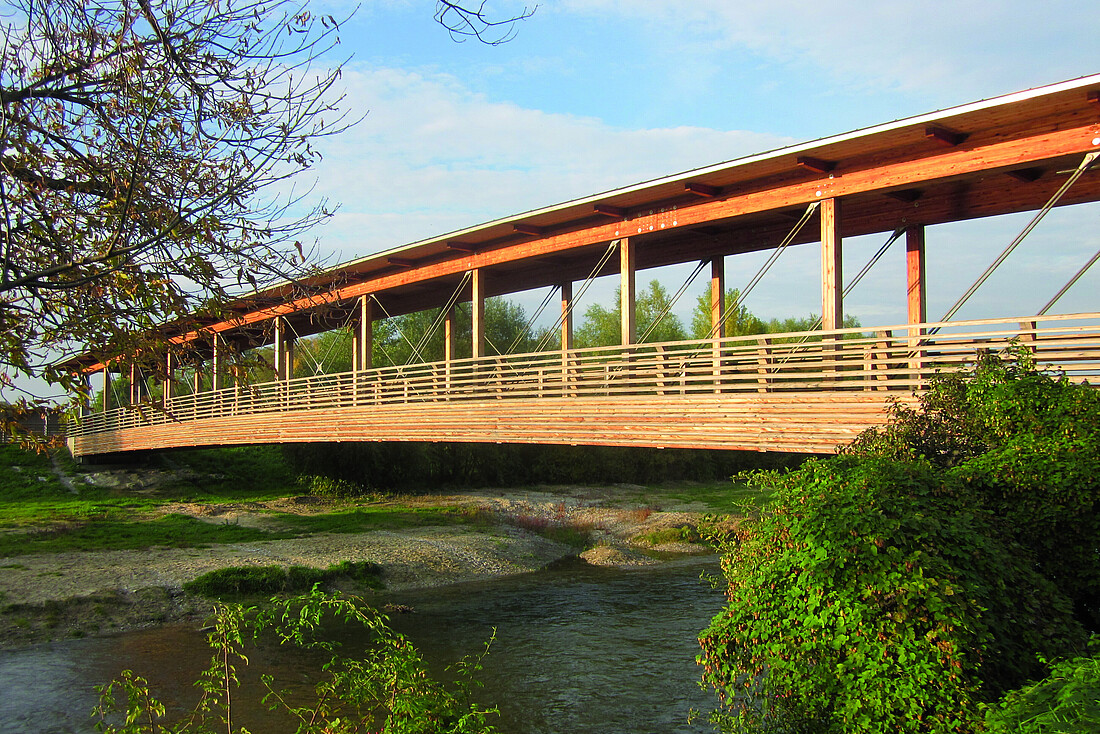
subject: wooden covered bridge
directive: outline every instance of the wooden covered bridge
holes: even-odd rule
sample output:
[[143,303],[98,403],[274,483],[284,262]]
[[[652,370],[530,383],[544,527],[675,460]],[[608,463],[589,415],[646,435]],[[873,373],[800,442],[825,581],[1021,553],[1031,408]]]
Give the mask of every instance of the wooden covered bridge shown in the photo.
[[[911,399],[937,371],[964,368],[980,350],[996,350],[1016,340],[1033,350],[1040,365],[1084,381],[1100,370],[1100,313],[1009,313],[996,320],[930,323],[926,311],[925,229],[928,225],[1028,211],[1039,217],[1052,207],[1100,199],[1100,74],[729,162],[511,217],[343,264],[312,283],[308,296],[289,286],[247,295],[232,305],[234,317],[190,331],[164,329],[177,348],[160,360],[164,396],[153,402],[142,392],[150,359],[104,363],[92,355],[72,362],[73,370],[103,376],[103,401],[69,428],[68,441],[76,456],[173,447],[312,441],[460,441],[556,443],[827,452],[885,418],[889,401]],[[820,241],[822,328],[808,333],[729,337],[723,334],[725,257]],[[712,335],[704,340],[640,345],[635,322],[635,275],[643,269],[695,261],[709,264]],[[905,242],[906,268],[896,281],[907,292],[907,323],[840,329],[843,311],[842,245],[844,238],[881,232]],[[560,287],[561,308],[551,349],[528,354],[486,355],[484,299],[549,286]],[[370,364],[374,320],[434,308],[445,314],[445,357],[437,362],[384,367]],[[616,273],[620,279],[622,345],[578,350],[573,343],[573,295],[596,277]],[[335,322],[354,325],[354,369],[340,374],[294,377],[294,339],[330,329]],[[233,353],[273,344],[276,380],[262,384],[236,383],[228,366]],[[458,302],[471,303],[472,354],[455,354],[455,307]],[[111,404],[112,374],[130,375],[128,404]],[[180,378],[185,367],[195,377],[193,387]]]

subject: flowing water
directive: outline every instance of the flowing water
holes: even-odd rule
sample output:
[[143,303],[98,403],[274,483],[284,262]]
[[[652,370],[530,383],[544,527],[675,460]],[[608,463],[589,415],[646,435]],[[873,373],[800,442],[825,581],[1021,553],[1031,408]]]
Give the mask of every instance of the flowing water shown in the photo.
[[[478,697],[501,707],[498,729],[509,734],[662,733],[708,732],[706,723],[687,723],[691,709],[706,712],[716,705],[713,694],[698,687],[697,636],[723,604],[723,594],[700,579],[700,572],[717,573],[717,560],[695,558],[637,570],[600,569],[577,563],[509,579],[391,595],[386,600],[414,607],[415,613],[393,615],[393,626],[410,637],[439,675],[445,665],[481,650],[495,628],[497,635],[480,676],[485,685]],[[169,708],[190,705],[196,696],[191,685],[211,655],[200,632],[178,626],[102,638],[77,640],[0,653],[0,732],[89,732],[94,724],[89,713],[97,698],[91,686],[108,681],[126,667],[148,678]],[[275,649],[259,649],[253,654],[251,668],[272,672],[281,686],[295,685],[316,659]],[[286,725],[257,708],[241,712],[242,720],[256,734],[287,730]]]

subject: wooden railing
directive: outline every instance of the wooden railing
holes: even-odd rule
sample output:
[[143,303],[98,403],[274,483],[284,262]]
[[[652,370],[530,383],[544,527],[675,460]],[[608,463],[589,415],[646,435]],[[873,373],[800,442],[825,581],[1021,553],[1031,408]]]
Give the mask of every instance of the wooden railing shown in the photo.
[[278,413],[438,403],[486,403],[526,399],[602,399],[673,396],[768,396],[787,393],[920,392],[934,374],[970,368],[981,351],[998,351],[1016,343],[1030,350],[1040,369],[1063,373],[1072,381],[1100,381],[1100,313],[1027,318],[792,333],[500,356],[382,368],[228,388],[85,415],[69,427],[70,438],[151,426]]

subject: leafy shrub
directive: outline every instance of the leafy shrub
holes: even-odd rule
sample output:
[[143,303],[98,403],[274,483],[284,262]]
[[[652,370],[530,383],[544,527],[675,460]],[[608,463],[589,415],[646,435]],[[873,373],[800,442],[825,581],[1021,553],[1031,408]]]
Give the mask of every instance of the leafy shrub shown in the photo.
[[[385,616],[354,598],[328,594],[315,589],[308,594],[283,600],[273,599],[271,609],[261,612],[236,605],[220,605],[211,621],[208,642],[214,653],[210,665],[195,684],[203,693],[195,708],[170,721],[164,704],[154,697],[147,680],[127,670],[117,679],[99,688],[100,702],[94,711],[96,729],[104,734],[151,734],[164,731],[185,732],[242,731],[235,707],[242,694],[237,672],[249,663],[244,651],[246,641],[258,639],[326,653],[331,657],[309,680],[309,690],[289,691],[274,687],[272,676],[261,675],[264,707],[285,714],[285,731],[318,732],[386,732],[390,734],[491,734],[494,730],[488,720],[497,710],[474,703],[470,695],[489,644],[481,655],[466,658],[453,665],[446,684],[433,678],[420,654],[407,638],[387,627]],[[335,625],[361,627],[367,641],[353,656],[341,654],[338,644],[324,637],[324,630]]]
[[306,489],[308,493],[314,496],[341,499],[361,496],[366,491],[359,485],[343,478],[320,475],[303,475],[298,477],[297,483]]
[[987,357],[968,378],[950,377],[937,381],[917,411],[898,407],[888,428],[865,435],[839,457],[808,462],[791,474],[763,473],[755,481],[774,490],[776,499],[755,523],[742,524],[723,566],[731,602],[702,635],[704,675],[725,697],[728,707],[714,716],[726,730],[784,732],[968,732],[981,730],[981,704],[1046,673],[1039,657],[1050,659],[1080,651],[1095,603],[1098,545],[1100,402],[1093,391],[1033,371],[1024,353],[1005,361]]
[[380,586],[381,567],[377,563],[362,561],[344,561],[324,569],[320,569],[297,565],[284,568],[278,565],[221,568],[207,573],[182,585],[184,590],[190,593],[213,598],[238,598],[290,593],[300,593],[320,584],[331,583],[343,577],[372,588]]
[[998,704],[987,711],[985,721],[988,734],[1044,734],[1048,732],[1058,732],[1064,734],[1090,734],[1100,731],[1100,638],[1094,637],[1090,646],[1092,655],[1054,663],[1048,678],[1008,693]]

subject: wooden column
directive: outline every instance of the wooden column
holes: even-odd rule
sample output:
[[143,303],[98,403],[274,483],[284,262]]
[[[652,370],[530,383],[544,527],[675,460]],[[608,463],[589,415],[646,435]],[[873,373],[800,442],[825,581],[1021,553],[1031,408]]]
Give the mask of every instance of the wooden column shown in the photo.
[[220,334],[214,333],[212,340],[212,354],[211,363],[212,391],[218,391],[224,387],[224,372],[226,356],[226,347]]
[[444,329],[444,359],[447,364],[448,370],[450,369],[450,364],[456,357],[456,343],[457,335],[456,312],[456,308],[453,304],[445,314],[443,327]]
[[710,313],[711,333],[714,338],[720,339],[725,337],[725,320],[726,316],[725,305],[725,279],[724,256],[716,256],[711,261],[710,296]]
[[177,358],[172,352],[167,352],[165,360],[165,366],[166,370],[163,391],[163,401],[166,408],[170,406],[173,396],[173,389]]
[[561,303],[561,316],[562,386],[563,396],[566,392],[570,379],[570,351],[574,346],[574,326],[572,310],[573,306],[573,281],[562,282],[560,287]]
[[842,244],[840,231],[841,209],[839,200],[833,198],[822,201],[820,208],[822,279],[822,329],[828,331],[841,328],[843,323]]
[[471,289],[472,335],[472,357],[479,358],[485,356],[485,312],[484,308],[485,292],[485,273],[481,268],[472,269]]
[[927,319],[925,264],[925,230],[923,225],[916,225],[906,229],[907,308],[909,324],[925,323]]
[[574,333],[574,326],[572,310],[573,298],[573,283],[570,281],[561,284],[560,288],[561,294],[561,348],[563,352],[573,349],[574,341],[573,337]]
[[129,375],[130,379],[129,392],[129,405],[137,405],[141,400],[143,396],[143,391],[141,388],[143,378],[141,370],[135,363],[131,363]]
[[925,229],[923,225],[915,225],[906,229],[907,320],[910,325],[908,330],[910,359],[909,368],[918,371],[923,368],[923,357],[920,341],[926,330],[913,325],[927,322],[926,284],[925,267]]
[[286,382],[293,379],[294,345],[295,338],[289,325],[283,317],[278,317],[275,321],[275,340],[273,361],[275,370],[275,377],[277,381]]
[[711,334],[714,341],[712,378],[715,392],[721,392],[722,374],[722,350],[721,341],[725,336],[725,288],[724,257],[716,256],[711,261],[710,296],[710,312]]
[[456,342],[457,334],[456,311],[456,306],[452,305],[445,314],[443,327],[444,329],[444,361],[445,383],[445,391],[449,394],[452,387],[452,363],[456,356]]
[[373,306],[369,295],[364,295],[359,298],[359,314],[357,336],[358,345],[356,350],[357,360],[357,370],[367,370],[373,368]]
[[633,241],[628,238],[623,238],[620,242],[620,298],[621,320],[621,344],[624,346],[633,344],[637,342],[635,295],[635,251]]
[[103,370],[103,385],[102,408],[105,413],[110,409],[111,377],[109,364],[105,362]]
[[88,415],[92,412],[91,407],[92,388],[91,387],[91,375],[85,372],[81,374],[79,378],[86,398],[80,405],[80,414],[82,417]]

